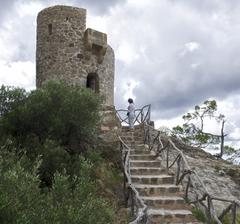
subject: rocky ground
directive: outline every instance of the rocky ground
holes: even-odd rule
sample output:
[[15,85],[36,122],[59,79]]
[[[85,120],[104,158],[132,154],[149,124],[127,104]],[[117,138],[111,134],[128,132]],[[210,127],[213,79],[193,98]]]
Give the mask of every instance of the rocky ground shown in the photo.
[[[232,200],[240,200],[240,166],[236,165],[222,159],[217,158],[201,149],[188,146],[177,140],[173,139],[177,147],[184,152],[191,168],[196,171],[199,176],[203,181],[206,187],[210,194],[220,198],[224,198]],[[226,203],[214,201],[219,211],[226,207]]]

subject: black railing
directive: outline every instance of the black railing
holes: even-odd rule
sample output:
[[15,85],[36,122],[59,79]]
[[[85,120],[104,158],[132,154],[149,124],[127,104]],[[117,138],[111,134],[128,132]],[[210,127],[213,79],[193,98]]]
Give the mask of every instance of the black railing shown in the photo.
[[[134,124],[150,123],[151,109],[151,105],[147,105],[140,109],[136,109],[135,111],[135,115]],[[129,124],[129,122],[127,114],[128,110],[122,109],[118,110],[116,110],[116,113],[121,123],[121,125],[128,124]]]

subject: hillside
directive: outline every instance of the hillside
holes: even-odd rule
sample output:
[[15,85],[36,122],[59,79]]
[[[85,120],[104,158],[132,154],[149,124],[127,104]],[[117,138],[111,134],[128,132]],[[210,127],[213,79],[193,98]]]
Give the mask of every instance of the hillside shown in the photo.
[[[210,154],[199,148],[192,147],[183,143],[176,139],[173,139],[177,147],[183,151],[188,161],[191,168],[197,172],[200,177],[203,181],[209,192],[217,197],[221,197],[227,198],[233,200],[239,200],[240,196],[240,167],[229,162],[225,160],[217,158]],[[224,206],[224,203],[220,202],[216,202],[217,207],[221,210]]]

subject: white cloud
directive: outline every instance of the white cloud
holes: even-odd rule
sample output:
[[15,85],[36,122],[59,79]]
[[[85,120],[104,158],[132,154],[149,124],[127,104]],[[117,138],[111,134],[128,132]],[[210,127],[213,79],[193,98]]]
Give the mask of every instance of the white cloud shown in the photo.
[[139,57],[139,56],[136,51],[137,50],[133,48],[135,47],[131,45],[125,41],[124,40],[121,44],[121,46],[120,44],[117,50],[116,48],[116,59],[121,60],[127,64],[131,64],[133,61],[138,59]]
[[24,62],[18,61],[20,62],[14,62],[10,63],[5,61],[0,60],[0,84],[22,87],[28,89],[28,90],[36,88],[35,87],[35,63],[28,61]]
[[196,42],[188,42],[190,43],[186,43],[185,46],[188,51],[192,52],[199,49],[200,48],[200,44]]
[[182,51],[180,54],[180,56],[184,57],[186,54],[191,53],[199,49],[200,47],[200,43],[196,42],[187,42],[189,43],[185,43]]
[[134,100],[136,99],[136,95],[135,97],[133,93],[134,88],[135,88],[140,84],[134,80],[129,80],[127,83],[127,84],[124,89],[125,95],[124,93],[124,98],[127,103],[127,99],[132,98]]
[[25,19],[23,18],[27,16],[31,16],[35,17],[38,12],[44,8],[44,5],[41,3],[37,1],[33,2],[33,1],[24,2],[18,1],[15,5],[15,9],[17,13],[17,14],[20,18],[21,19]]

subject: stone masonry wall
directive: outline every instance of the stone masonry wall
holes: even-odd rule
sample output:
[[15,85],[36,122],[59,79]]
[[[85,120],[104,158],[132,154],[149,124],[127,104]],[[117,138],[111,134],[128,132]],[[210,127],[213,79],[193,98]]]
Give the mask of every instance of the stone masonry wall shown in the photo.
[[[87,83],[87,77],[89,73],[97,73],[99,80],[99,93],[105,97],[105,105],[113,105],[114,93],[114,53],[111,47],[104,43],[103,46],[98,46],[93,44],[93,50],[86,49],[84,42],[84,34],[86,30],[86,10],[79,8],[67,6],[55,6],[44,9],[38,14],[37,23],[37,50],[36,54],[37,74],[37,87],[39,87],[45,82],[49,80],[63,80],[70,84],[79,85],[86,87]],[[106,37],[106,35],[97,31],[92,32],[97,33],[101,37],[102,36]],[[102,43],[99,40],[97,44]]]

